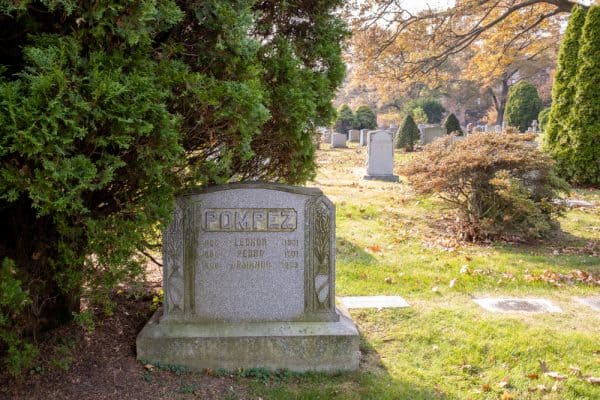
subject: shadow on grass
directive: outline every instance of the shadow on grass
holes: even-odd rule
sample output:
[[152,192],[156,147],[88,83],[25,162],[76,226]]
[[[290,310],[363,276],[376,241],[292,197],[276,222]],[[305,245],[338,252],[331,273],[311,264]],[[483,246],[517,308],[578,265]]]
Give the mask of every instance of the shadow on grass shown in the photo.
[[283,379],[266,384],[255,382],[251,385],[253,395],[257,395],[266,400],[287,400],[291,399],[312,400],[401,400],[450,400],[448,396],[434,389],[417,385],[413,382],[407,382],[393,378],[385,367],[379,354],[371,344],[361,335],[360,342],[361,359],[359,371],[351,373],[327,374],[314,373],[296,374],[291,374]]
[[494,244],[494,247],[503,253],[513,255],[530,262],[546,262],[552,259],[552,263],[561,268],[576,269],[586,268],[591,272],[600,273],[600,240],[579,237],[567,232],[558,229],[546,238],[537,241],[526,243],[515,243],[499,242]]
[[362,266],[370,266],[378,263],[378,260],[368,251],[364,248],[342,237],[336,237],[336,259],[340,262],[358,264]]

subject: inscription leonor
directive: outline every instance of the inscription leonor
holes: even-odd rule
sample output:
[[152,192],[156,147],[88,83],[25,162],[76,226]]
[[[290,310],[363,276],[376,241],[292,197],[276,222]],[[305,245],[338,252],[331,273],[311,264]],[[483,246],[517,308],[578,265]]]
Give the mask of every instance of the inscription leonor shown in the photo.
[[297,211],[291,208],[247,208],[243,209],[215,208],[209,208],[204,211],[202,225],[204,230],[208,232],[291,232],[296,230],[297,224]]

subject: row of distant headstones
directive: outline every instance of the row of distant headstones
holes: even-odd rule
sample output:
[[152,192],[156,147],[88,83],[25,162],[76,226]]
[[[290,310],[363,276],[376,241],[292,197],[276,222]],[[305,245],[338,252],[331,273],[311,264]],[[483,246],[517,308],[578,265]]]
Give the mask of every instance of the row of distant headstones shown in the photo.
[[[331,129],[323,128],[321,130],[322,140],[333,145],[339,145],[343,141],[345,136],[348,141],[358,143],[362,146],[367,146],[368,133],[374,131],[365,129],[359,130],[350,130],[347,137],[343,134],[334,132]],[[429,143],[437,138],[442,137],[447,134],[446,130],[442,125],[428,124],[418,124],[421,137],[421,143],[425,144]],[[468,124],[464,130],[466,134],[478,132],[493,133],[501,133],[505,128],[500,125],[478,125]],[[379,129],[390,132],[393,136],[397,132],[398,126],[392,125],[388,127],[383,127]],[[527,132],[538,133],[538,123],[535,119]],[[334,140],[333,135],[341,135]]]

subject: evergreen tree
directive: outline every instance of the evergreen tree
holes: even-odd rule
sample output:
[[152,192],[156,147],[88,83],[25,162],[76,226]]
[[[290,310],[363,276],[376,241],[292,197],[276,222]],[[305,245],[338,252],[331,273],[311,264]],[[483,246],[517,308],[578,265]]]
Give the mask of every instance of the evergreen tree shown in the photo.
[[571,140],[567,122],[574,104],[575,92],[575,80],[579,63],[578,58],[582,30],[586,15],[586,10],[579,6],[575,6],[572,11],[567,28],[561,43],[558,59],[558,64],[552,89],[552,103],[548,123],[541,125],[544,132],[543,141],[543,148],[555,159],[557,171],[560,175],[565,176],[566,161],[571,150]]
[[598,89],[600,85],[600,6],[592,6],[587,14],[581,38],[581,45],[578,58],[579,66],[576,78],[576,88],[575,97],[569,120],[569,126],[571,134],[571,149],[569,156],[566,160],[564,172],[566,177],[572,182],[582,185],[600,185],[600,93]]
[[506,105],[504,120],[508,126],[512,126],[518,128],[521,132],[525,132],[530,126],[533,120],[537,119],[538,115],[542,108],[542,103],[536,87],[527,81],[521,81],[510,88]]
[[349,130],[354,128],[355,124],[355,117],[352,111],[348,105],[344,104],[339,108],[337,120],[334,127],[336,131],[347,135]]
[[416,113],[422,113],[414,110],[421,109],[426,116],[426,120],[421,122],[432,124],[438,124],[442,122],[443,115],[446,111],[441,102],[435,99],[429,98],[420,98],[422,99],[413,100],[407,103],[403,108],[405,114],[411,113],[414,117]]
[[355,122],[354,129],[373,129],[377,128],[377,117],[375,113],[371,108],[365,105],[366,106],[361,106],[356,110],[355,115]]
[[401,126],[396,134],[395,141],[395,148],[399,149],[403,148],[407,151],[413,151],[415,145],[420,138],[420,132],[416,124],[411,115],[407,115],[404,120]]
[[551,111],[551,107],[546,107],[548,108],[545,108],[539,113],[538,118],[539,127],[540,131],[545,132],[546,132],[550,116]]
[[456,116],[452,113],[450,114],[449,114],[444,123],[444,126],[446,129],[447,134],[451,134],[455,132],[460,136],[463,136],[463,132],[461,128],[460,124]]
[[300,183],[315,175],[313,135],[315,127],[328,125],[336,116],[330,102],[344,75],[340,43],[349,33],[336,12],[342,0],[299,0],[294,2],[265,0],[147,1],[138,0],[83,2],[75,8],[70,1],[0,1],[0,220],[4,224],[0,234],[0,360],[5,356],[11,372],[18,373],[35,352],[23,339],[23,332],[35,332],[69,320],[78,311],[81,296],[110,310],[110,292],[118,284],[139,275],[147,242],[158,243],[157,228],[168,221],[175,194],[195,186],[247,178]]

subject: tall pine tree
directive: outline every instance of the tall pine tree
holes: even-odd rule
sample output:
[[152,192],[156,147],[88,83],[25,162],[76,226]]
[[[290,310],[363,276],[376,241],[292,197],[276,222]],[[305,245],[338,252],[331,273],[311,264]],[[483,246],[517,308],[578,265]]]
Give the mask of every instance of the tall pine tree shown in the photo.
[[576,86],[574,102],[569,120],[569,125],[571,132],[571,152],[567,158],[565,172],[568,179],[577,184],[600,186],[600,93],[598,89],[600,85],[600,6],[593,6],[588,11],[583,29],[578,59],[579,66],[576,77]]
[[561,44],[558,60],[558,65],[553,85],[551,109],[547,124],[543,127],[544,131],[543,148],[555,159],[558,173],[564,176],[568,155],[571,150],[571,141],[567,122],[569,118],[574,102],[575,92],[575,79],[579,63],[578,57],[581,35],[586,15],[586,9],[576,5],[572,11],[568,26]]

